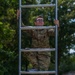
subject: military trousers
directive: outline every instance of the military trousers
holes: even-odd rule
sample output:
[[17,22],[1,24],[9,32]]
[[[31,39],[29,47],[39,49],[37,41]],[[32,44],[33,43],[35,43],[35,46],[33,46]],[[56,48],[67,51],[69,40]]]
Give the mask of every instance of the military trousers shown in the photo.
[[34,69],[45,71],[47,71],[50,65],[50,54],[51,56],[50,52],[30,52],[28,56],[28,58],[32,65]]

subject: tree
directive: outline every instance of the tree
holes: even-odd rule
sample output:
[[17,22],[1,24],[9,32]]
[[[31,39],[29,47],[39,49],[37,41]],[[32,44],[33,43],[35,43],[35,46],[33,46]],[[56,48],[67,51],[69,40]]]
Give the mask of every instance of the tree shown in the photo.
[[[15,25],[17,24],[15,18],[16,20],[16,11],[15,13],[16,9],[12,7],[12,4],[13,2],[10,2],[10,0],[1,0],[0,3],[1,7],[0,5],[1,10],[0,15],[0,33],[1,31],[0,36],[0,75],[11,75],[9,74],[14,75],[14,71],[17,75],[18,71],[17,73],[16,68],[18,70],[17,66],[18,68],[17,64],[18,66],[18,61],[16,61],[16,58],[18,60],[17,57],[18,59],[17,51],[18,53],[17,49],[18,51],[17,47],[18,46],[14,44],[17,44],[17,40],[16,42],[14,41],[18,38],[14,36],[16,35],[16,29]],[[15,64],[15,68],[13,67]],[[16,5],[14,2],[15,5],[16,7],[17,2]],[[17,0],[13,0],[15,1]]]
[[[59,63],[60,63],[59,67],[62,66],[62,69],[58,69],[63,71],[67,71],[73,70],[72,69],[71,65],[72,67],[72,63],[70,59],[70,55],[69,52],[72,47],[75,43],[74,37],[75,37],[74,33],[75,35],[75,29],[74,31],[75,24],[74,26],[75,23],[74,18],[75,12],[74,8],[75,10],[75,4],[74,0],[69,0],[71,1],[65,0],[67,1],[63,0],[64,1],[59,0],[59,14],[60,26],[59,39],[59,48],[58,46],[59,50]],[[67,68],[64,68],[64,70],[63,69],[63,65]]]

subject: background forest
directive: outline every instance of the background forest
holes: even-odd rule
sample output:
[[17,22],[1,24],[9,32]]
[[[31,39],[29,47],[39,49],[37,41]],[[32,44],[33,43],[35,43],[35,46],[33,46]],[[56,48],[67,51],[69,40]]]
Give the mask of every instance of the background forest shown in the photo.
[[[18,24],[17,15],[16,17],[17,10],[19,6],[19,1],[17,0],[0,0],[0,75],[18,75],[18,58],[19,54],[18,47]],[[71,71],[75,71],[75,53],[70,54],[70,49],[74,49],[75,51],[75,0],[58,0],[58,18],[60,22],[59,34],[58,43],[59,43],[58,46],[58,52],[59,50],[58,54],[59,60],[58,58],[59,64],[59,74],[62,75],[62,73],[68,72]],[[49,24],[53,25],[53,20],[55,19],[54,14],[55,14],[54,12],[54,8],[35,8],[37,9],[33,9],[27,10],[29,9],[23,9],[22,12],[23,12],[22,19],[24,24],[27,25],[33,25],[33,22],[36,16],[41,14],[42,15],[44,16],[45,20],[45,25],[51,25]],[[24,33],[23,33],[24,35],[22,37],[27,39],[25,40],[26,39],[22,40],[27,42],[23,42],[22,48],[23,47],[29,47],[31,46],[28,42],[27,40],[31,40],[31,39],[26,37]],[[23,0],[22,3],[23,4],[36,4],[35,0]],[[48,3],[48,5],[50,0],[41,0],[42,2],[41,1],[42,5],[44,3]],[[26,62],[26,66],[25,64],[26,60],[28,63],[27,58],[25,61],[25,57],[23,61],[22,59],[24,65],[22,66],[25,67],[26,67],[27,63]],[[52,41],[49,41],[52,43],[52,47],[54,46],[52,42],[54,41],[52,38]],[[56,61],[52,60],[51,63],[54,64],[54,62]],[[52,56],[52,58],[53,60],[54,56]],[[53,64],[51,67],[52,68],[53,68]]]

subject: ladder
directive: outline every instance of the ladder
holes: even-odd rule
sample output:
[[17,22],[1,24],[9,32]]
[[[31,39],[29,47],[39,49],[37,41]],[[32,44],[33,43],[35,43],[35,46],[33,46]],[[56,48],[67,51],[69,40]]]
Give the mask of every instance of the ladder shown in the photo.
[[[21,27],[22,22],[21,13],[22,15],[21,10],[23,8],[28,8],[41,7],[54,7],[55,5],[55,19],[57,20],[58,15],[57,12],[58,14],[57,9],[57,0],[55,0],[55,4],[40,4],[34,5],[36,4],[32,5],[22,5],[22,0],[19,0],[19,8],[20,12],[19,23],[19,75],[28,74],[32,74],[36,75],[37,74],[53,74],[58,75],[58,29],[57,25],[53,26],[40,26],[42,27],[36,26],[29,26]],[[22,65],[21,60],[22,52],[42,52],[43,51],[55,51],[55,70],[53,71],[36,71],[32,72],[34,71],[30,72],[32,71],[21,71],[21,63]],[[40,48],[34,49],[36,48],[21,49],[21,34],[22,36],[21,32],[22,30],[33,29],[49,29],[50,28],[54,28],[55,30],[55,48]]]

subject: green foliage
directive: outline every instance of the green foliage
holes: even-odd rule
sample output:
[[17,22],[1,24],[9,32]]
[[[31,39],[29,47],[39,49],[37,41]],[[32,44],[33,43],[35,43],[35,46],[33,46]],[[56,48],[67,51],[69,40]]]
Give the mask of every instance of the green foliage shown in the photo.
[[[60,26],[59,39],[59,56],[61,56],[65,54],[63,53],[68,53],[68,52],[72,46],[72,44],[75,44],[74,40],[75,42],[74,37],[75,37],[74,35],[75,29],[74,31],[75,24],[74,26],[75,22],[73,22],[70,20],[75,18],[74,17],[75,13],[74,15],[75,10],[74,12],[75,5],[73,5],[74,0],[73,2],[73,0],[68,1],[68,0],[65,1],[63,0],[64,1],[58,0],[62,2],[59,3],[59,14]],[[69,8],[71,11],[68,11]],[[64,9],[64,10],[63,11],[63,9]]]
[[[1,0],[0,3],[1,7],[0,5],[1,12],[0,10],[0,33],[1,31],[0,36],[0,75],[14,75],[14,73],[18,74],[17,70],[18,72],[18,61],[15,60],[19,60],[16,58],[18,58],[17,51],[18,48],[16,46],[18,45],[15,45],[17,42],[15,34],[16,34],[16,26],[15,28],[13,27],[17,24],[15,18],[16,20],[16,12],[15,14],[16,10],[15,8],[10,6],[10,5],[13,3],[8,0],[3,1],[5,0]],[[14,4],[16,5],[15,2]],[[14,67],[15,65],[15,69]]]
[[[12,47],[13,46],[14,46],[12,41],[13,41],[14,36],[15,32],[15,30],[13,30],[10,26],[8,22],[2,23],[4,22],[0,22],[0,33],[1,31],[0,36],[0,75],[6,75],[4,74],[9,75],[10,75],[11,71],[13,75],[13,71],[16,71],[14,70],[16,69],[12,68],[16,62],[15,61],[17,58],[17,56],[15,52]],[[16,65],[15,64],[15,66],[16,66]]]
[[[75,71],[75,67],[74,67],[75,66],[75,53],[72,54],[69,54],[65,56],[65,59],[60,62],[59,71],[60,73],[70,72],[70,71]],[[65,60],[66,59],[66,60]],[[64,67],[64,68],[63,68]]]

